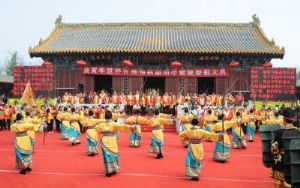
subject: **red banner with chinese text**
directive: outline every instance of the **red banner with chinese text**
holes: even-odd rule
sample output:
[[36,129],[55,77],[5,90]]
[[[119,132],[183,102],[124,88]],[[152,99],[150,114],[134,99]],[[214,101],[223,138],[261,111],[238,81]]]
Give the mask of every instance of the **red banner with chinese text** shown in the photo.
[[251,89],[250,98],[254,100],[280,100],[287,101],[295,99],[296,89],[296,68],[275,68],[255,67],[251,67]]
[[14,94],[18,96],[22,95],[28,81],[30,81],[31,87],[36,96],[41,95],[49,95],[54,90],[53,83],[53,79],[54,75],[53,70],[53,66],[15,66],[14,69]]
[[173,69],[169,70],[153,69],[138,69],[132,68],[132,69],[116,67],[110,67],[92,66],[88,66],[90,67],[85,67],[83,70],[83,74],[86,75],[102,75],[123,76],[128,76],[159,77],[225,77],[229,76],[229,72],[227,68],[219,68],[221,67],[213,68],[204,68],[182,69]]

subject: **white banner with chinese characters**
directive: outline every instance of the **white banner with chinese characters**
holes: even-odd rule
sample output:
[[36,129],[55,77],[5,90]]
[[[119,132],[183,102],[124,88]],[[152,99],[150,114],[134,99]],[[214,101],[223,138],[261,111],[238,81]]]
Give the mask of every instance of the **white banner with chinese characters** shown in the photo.
[[102,75],[123,76],[127,76],[158,77],[225,77],[229,76],[229,72],[228,68],[216,67],[218,68],[204,68],[182,69],[172,69],[168,70],[154,69],[140,69],[132,68],[130,69],[126,68],[114,67],[90,66],[86,66],[88,67],[84,67],[83,72],[84,75]]

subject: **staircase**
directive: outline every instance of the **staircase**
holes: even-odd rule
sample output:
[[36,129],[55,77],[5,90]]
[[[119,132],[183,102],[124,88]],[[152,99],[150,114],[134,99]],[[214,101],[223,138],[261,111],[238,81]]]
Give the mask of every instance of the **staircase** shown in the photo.
[[[166,132],[174,132],[175,134],[176,130],[176,125],[174,124],[172,125],[165,125],[163,131]],[[141,127],[142,132],[151,132],[152,130],[151,126],[150,126],[146,124],[142,124],[140,125]]]

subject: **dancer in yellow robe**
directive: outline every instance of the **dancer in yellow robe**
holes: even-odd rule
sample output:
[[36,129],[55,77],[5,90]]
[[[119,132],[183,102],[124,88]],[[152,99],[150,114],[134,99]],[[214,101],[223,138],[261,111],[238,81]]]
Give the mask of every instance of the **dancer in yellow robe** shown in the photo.
[[[184,110],[184,114],[177,117],[177,120],[179,120],[181,125],[182,131],[184,131],[191,128],[193,126],[190,123],[190,122],[193,118],[193,115],[191,114],[189,114],[188,108],[185,108]],[[188,144],[188,140],[184,140],[183,143],[184,147],[188,147],[189,143]]]
[[123,124],[119,124],[115,122],[112,121],[112,113],[108,110],[105,114],[105,118],[106,122],[104,123],[96,124],[95,129],[98,133],[102,133],[103,135],[100,142],[105,170],[106,176],[109,177],[112,175],[116,174],[119,168],[120,168],[118,160],[119,153],[118,148],[116,134],[116,132],[120,131],[121,132],[129,133],[133,132],[132,127],[129,125]]
[[93,112],[91,109],[88,113],[88,117],[81,121],[82,125],[87,128],[86,135],[86,152],[88,156],[96,156],[94,155],[98,154],[98,134],[96,130],[95,131],[95,127],[97,124],[105,122],[105,119],[97,119],[93,118],[94,113]]
[[192,122],[193,127],[184,131],[179,134],[181,140],[189,140],[188,152],[187,153],[185,162],[186,170],[186,176],[190,178],[195,181],[199,181],[199,176],[201,172],[203,156],[204,156],[203,146],[201,140],[204,139],[210,140],[216,142],[222,139],[222,134],[218,134],[206,131],[198,127],[198,123],[199,123],[197,119],[193,119]]
[[205,116],[204,117],[205,130],[209,132],[211,132],[211,129],[213,125],[213,123],[218,121],[218,119],[216,115],[215,116],[210,108],[208,111],[208,114]]
[[256,130],[256,126],[255,123],[256,119],[253,109],[251,109],[249,114],[245,117],[248,119],[247,124],[246,122],[247,128],[248,142],[253,142],[254,140]]
[[246,142],[244,134],[242,127],[243,123],[242,124],[242,120],[240,116],[240,112],[236,112],[236,118],[232,118],[234,119],[230,120],[235,122],[232,129],[233,139],[233,148],[236,149],[246,148]]
[[173,120],[170,118],[162,118],[161,119],[160,114],[158,109],[156,109],[153,117],[148,120],[147,124],[151,126],[153,130],[152,131],[152,138],[149,150],[149,153],[152,153],[157,154],[156,158],[159,159],[163,158],[163,146],[164,142],[163,127],[165,125],[169,125],[173,124]]
[[68,112],[68,108],[66,107],[64,107],[64,111],[60,113],[57,115],[57,119],[61,122],[60,128],[61,130],[61,134],[60,139],[64,140],[68,140],[69,135],[70,123],[70,122],[66,120],[66,118],[69,114]]
[[31,171],[30,165],[32,164],[32,156],[33,148],[29,137],[27,131],[32,130],[32,131],[36,131],[38,130],[40,125],[28,123],[23,122],[23,118],[21,114],[19,112],[16,116],[16,123],[12,124],[11,127],[11,131],[16,133],[14,145],[15,149],[16,163],[16,167],[17,169],[21,169],[19,174],[26,174],[26,173]]
[[[25,117],[23,121],[26,123],[34,124],[35,126],[39,126],[41,123],[41,119],[36,118],[32,118],[31,119],[30,114],[29,112],[25,112],[26,117]],[[34,152],[36,140],[35,142],[35,131],[38,131],[36,130],[28,130],[27,133],[30,138],[30,139],[32,146],[32,151]]]
[[266,120],[266,125],[282,125],[284,123],[284,119],[283,116],[279,116],[279,113],[277,112],[276,111],[275,115],[270,117],[271,118]]
[[227,161],[230,157],[230,141],[229,137],[227,133],[227,129],[231,128],[235,123],[234,121],[225,121],[223,120],[224,116],[224,114],[222,114],[218,116],[219,122],[215,123],[214,126],[212,126],[211,132],[218,133],[223,133],[223,139],[217,142],[216,142],[214,150],[213,158],[214,160],[219,162],[223,162]]
[[71,114],[69,114],[65,117],[65,121],[66,120],[70,122],[70,127],[69,131],[68,140],[71,145],[80,144],[80,135],[81,135],[79,123],[80,122],[83,120],[82,116],[79,116],[81,115],[75,113],[75,108],[71,108]]
[[125,121],[127,125],[128,124],[132,125],[135,130],[135,131],[130,134],[130,146],[137,147],[139,147],[141,144],[141,129],[140,124],[146,124],[148,120],[149,119],[139,116],[138,115],[137,109],[133,111],[134,116],[127,117]]

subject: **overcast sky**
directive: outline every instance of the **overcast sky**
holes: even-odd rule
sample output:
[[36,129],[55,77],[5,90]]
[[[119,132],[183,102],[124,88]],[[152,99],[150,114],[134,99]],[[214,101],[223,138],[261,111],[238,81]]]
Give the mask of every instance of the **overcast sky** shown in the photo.
[[277,59],[272,61],[276,66],[287,67],[300,67],[300,0],[193,0],[88,0],[0,0],[0,63],[4,62],[7,57],[9,52],[18,51],[25,61],[40,62],[40,59],[30,59],[28,52],[28,48],[37,44],[40,38],[46,38],[54,27],[54,21],[60,13],[63,17],[63,22],[67,23],[106,22],[232,22],[236,23],[243,22],[252,22],[251,16],[256,13],[261,21],[261,25],[267,37],[270,39],[274,38],[277,45],[284,46],[286,50],[286,54],[283,60]]

